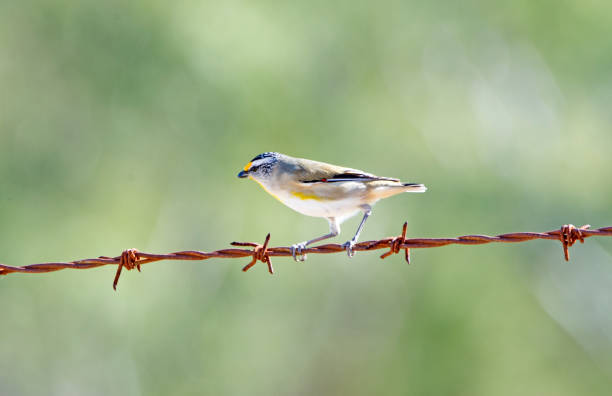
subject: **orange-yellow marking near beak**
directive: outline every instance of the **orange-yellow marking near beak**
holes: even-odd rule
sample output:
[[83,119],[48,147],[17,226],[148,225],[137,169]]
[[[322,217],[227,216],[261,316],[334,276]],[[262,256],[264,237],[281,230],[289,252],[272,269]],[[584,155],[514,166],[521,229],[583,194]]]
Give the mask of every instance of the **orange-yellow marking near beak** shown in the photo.
[[252,162],[248,162],[250,163],[246,164],[244,168],[242,169],[246,172],[248,172],[248,171],[252,165]]

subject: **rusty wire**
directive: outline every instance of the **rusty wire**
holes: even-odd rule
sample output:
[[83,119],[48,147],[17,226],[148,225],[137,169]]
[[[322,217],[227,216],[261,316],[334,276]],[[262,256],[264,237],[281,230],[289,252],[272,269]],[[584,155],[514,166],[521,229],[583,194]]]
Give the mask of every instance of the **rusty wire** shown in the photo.
[[[126,249],[121,255],[114,257],[101,256],[97,258],[78,260],[70,262],[55,262],[35,264],[20,266],[11,266],[0,264],[0,275],[6,275],[12,273],[40,273],[56,271],[69,268],[76,269],[83,269],[94,268],[107,265],[118,265],[113,284],[115,290],[122,269],[130,270],[136,268],[140,271],[142,264],[165,260],[204,260],[212,258],[234,258],[251,257],[251,261],[241,269],[246,272],[259,261],[266,263],[270,274],[275,273],[269,257],[292,256],[291,247],[267,247],[270,240],[270,234],[268,234],[263,245],[251,242],[231,242],[232,246],[250,247],[253,249],[224,249],[210,252],[194,251],[183,251],[166,254],[154,254],[141,252],[136,249]],[[570,224],[563,226],[559,229],[541,233],[533,232],[525,232],[511,233],[494,236],[480,235],[467,235],[454,238],[406,238],[407,223],[404,223],[401,236],[390,237],[379,240],[360,242],[354,246],[353,251],[367,251],[387,248],[389,251],[381,255],[383,259],[404,249],[406,262],[410,263],[410,249],[439,247],[453,244],[466,245],[476,245],[496,242],[515,243],[538,239],[559,240],[562,244],[565,260],[569,261],[569,248],[577,241],[583,243],[585,238],[593,236],[612,236],[612,227],[605,227],[591,230],[589,224],[578,228]],[[303,254],[320,254],[344,252],[345,248],[339,244],[325,244],[302,249]]]

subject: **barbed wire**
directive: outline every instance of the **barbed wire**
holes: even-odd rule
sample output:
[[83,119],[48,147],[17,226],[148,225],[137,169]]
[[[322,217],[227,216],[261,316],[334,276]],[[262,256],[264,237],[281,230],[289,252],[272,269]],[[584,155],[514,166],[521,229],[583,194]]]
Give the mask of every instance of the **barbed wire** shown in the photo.
[[[0,275],[5,275],[13,273],[43,273],[57,271],[64,269],[86,269],[109,265],[118,265],[113,284],[115,290],[123,268],[130,270],[136,268],[140,272],[142,264],[165,260],[205,260],[213,258],[234,258],[251,257],[251,261],[241,269],[246,272],[259,261],[266,264],[270,275],[275,272],[269,257],[279,257],[292,256],[291,247],[267,247],[270,240],[270,234],[268,234],[263,245],[251,242],[232,242],[231,246],[242,247],[249,247],[253,249],[242,249],[230,248],[210,252],[194,251],[183,251],[166,254],[154,254],[141,252],[136,249],[126,249],[121,255],[114,257],[101,256],[97,258],[79,260],[68,262],[53,262],[27,265],[23,266],[11,266],[0,264]],[[497,242],[504,243],[515,243],[538,239],[559,240],[562,244],[565,260],[569,261],[569,248],[577,241],[583,243],[585,238],[593,236],[612,236],[612,227],[605,227],[591,230],[589,224],[578,228],[571,224],[563,225],[560,229],[544,232],[523,232],[503,234],[495,236],[479,235],[466,235],[453,238],[406,238],[407,223],[404,223],[402,233],[398,236],[357,243],[353,248],[354,251],[365,251],[389,248],[389,251],[379,256],[383,259],[404,249],[405,259],[410,264],[410,249],[419,248],[434,248],[453,244],[464,245],[477,245]],[[346,248],[340,244],[325,244],[302,249],[303,254],[326,254],[344,252]]]

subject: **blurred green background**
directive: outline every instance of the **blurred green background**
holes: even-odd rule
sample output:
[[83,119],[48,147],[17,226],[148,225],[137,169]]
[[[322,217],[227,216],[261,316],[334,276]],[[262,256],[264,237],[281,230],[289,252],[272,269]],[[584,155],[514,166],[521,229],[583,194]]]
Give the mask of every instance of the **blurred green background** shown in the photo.
[[[612,5],[604,1],[426,2],[260,2],[3,0],[0,9],[0,262],[15,265],[113,255],[132,247],[155,253],[226,248],[232,240],[260,241],[271,231],[271,245],[284,246],[327,232],[325,220],[305,217],[283,206],[252,182],[236,179],[236,173],[256,154],[273,150],[427,184],[427,194],[396,196],[377,205],[362,235],[362,241],[398,234],[407,219],[410,236],[433,237],[556,229],[565,223],[611,226],[612,181]],[[571,250],[572,262],[564,263],[559,242],[537,241],[522,244],[413,250],[413,264],[407,267],[400,254],[381,261],[376,253],[359,253],[350,261],[344,254],[311,256],[304,264],[281,258],[273,260],[277,273],[271,277],[260,263],[245,275],[239,270],[249,259],[154,263],[123,275],[116,293],[111,288],[115,268],[0,277],[0,395],[332,394],[497,395],[608,395],[612,382],[612,240],[593,238]],[[338,243],[349,239],[360,219],[346,221]]]

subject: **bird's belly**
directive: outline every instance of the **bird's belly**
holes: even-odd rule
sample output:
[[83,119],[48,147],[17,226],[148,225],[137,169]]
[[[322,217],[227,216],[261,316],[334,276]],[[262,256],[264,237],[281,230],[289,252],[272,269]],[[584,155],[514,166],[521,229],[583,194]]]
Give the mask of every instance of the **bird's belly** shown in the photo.
[[302,214],[315,217],[344,217],[359,211],[362,204],[361,200],[354,198],[349,198],[338,200],[334,200],[318,199],[313,197],[303,196],[288,195],[279,198],[285,205]]

